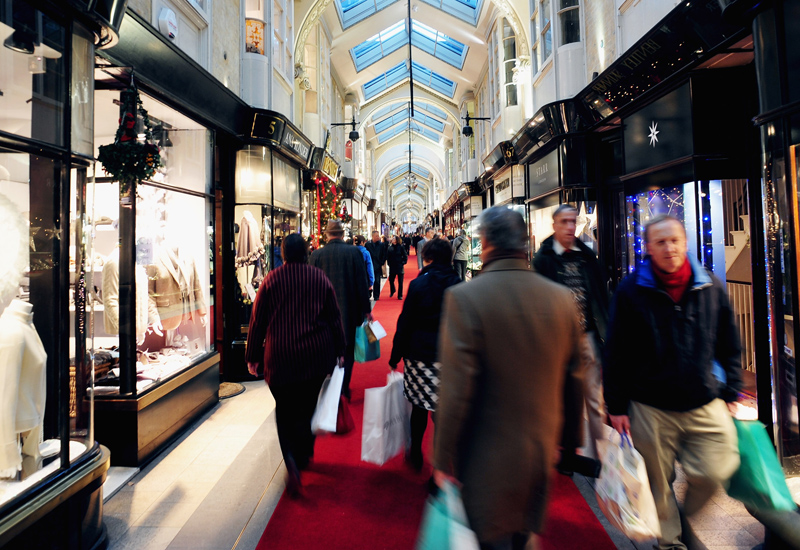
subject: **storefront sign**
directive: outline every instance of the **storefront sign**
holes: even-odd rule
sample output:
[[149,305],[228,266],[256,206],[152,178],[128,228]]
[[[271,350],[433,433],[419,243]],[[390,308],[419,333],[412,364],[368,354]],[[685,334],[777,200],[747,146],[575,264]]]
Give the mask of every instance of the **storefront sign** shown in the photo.
[[519,165],[514,165],[512,168],[512,177],[511,179],[512,195],[514,198],[521,197],[525,197],[524,167]]
[[308,160],[312,145],[311,141],[306,138],[286,124],[282,142],[282,146],[292,152],[305,163]]
[[559,188],[559,175],[558,150],[556,149],[537,162],[528,165],[529,181],[529,197],[534,198],[555,189]]
[[629,174],[693,154],[692,96],[688,83],[623,120],[624,135],[625,171]]
[[484,168],[487,172],[490,171],[496,172],[504,167],[516,162],[515,148],[512,142],[508,141],[504,141],[498,144],[483,161]]
[[465,201],[464,206],[464,217],[468,220],[472,218],[476,217],[482,212],[483,208],[483,199],[481,195],[476,197],[470,197]]
[[318,147],[314,147],[310,163],[309,163],[312,170],[318,171],[325,175],[330,180],[334,182],[338,180],[340,168],[339,164],[323,149]]
[[158,23],[159,31],[165,36],[171,40],[176,40],[178,33],[178,24],[176,14],[170,8],[163,8],[159,16]]
[[494,205],[502,204],[512,199],[512,194],[511,179],[512,178],[508,177],[494,184]]
[[281,143],[280,138],[281,138],[285,124],[284,120],[277,116],[264,113],[257,113],[255,114],[251,133],[251,137],[258,139],[270,141],[278,147]]

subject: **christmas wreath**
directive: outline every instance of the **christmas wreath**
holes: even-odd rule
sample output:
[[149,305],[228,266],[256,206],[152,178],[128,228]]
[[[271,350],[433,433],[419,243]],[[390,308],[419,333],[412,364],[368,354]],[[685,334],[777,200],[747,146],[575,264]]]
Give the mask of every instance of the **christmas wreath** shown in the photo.
[[[121,187],[120,191],[123,195],[127,194],[133,182],[139,182],[151,178],[159,167],[163,165],[158,146],[153,143],[152,126],[147,113],[143,106],[137,90],[133,88],[121,93],[121,99],[124,106],[123,115],[119,120],[119,124],[113,144],[100,146],[98,159],[102,164],[105,172],[119,182]],[[137,117],[141,117],[143,124],[142,132],[144,139],[140,139],[140,134],[137,130]]]

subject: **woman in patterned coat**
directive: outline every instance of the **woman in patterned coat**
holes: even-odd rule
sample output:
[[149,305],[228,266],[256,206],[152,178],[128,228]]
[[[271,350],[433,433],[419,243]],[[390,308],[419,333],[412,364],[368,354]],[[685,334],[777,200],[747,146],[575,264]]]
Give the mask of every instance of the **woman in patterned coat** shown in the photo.
[[444,293],[447,288],[461,282],[452,265],[452,249],[447,239],[435,239],[426,243],[422,250],[424,268],[409,285],[402,312],[398,321],[389,365],[395,370],[400,359],[404,359],[404,378],[405,396],[413,405],[411,417],[411,447],[407,459],[416,470],[420,470],[423,462],[421,445],[428,420],[428,411],[435,412],[438,399],[439,368],[437,348],[439,332],[439,324]]

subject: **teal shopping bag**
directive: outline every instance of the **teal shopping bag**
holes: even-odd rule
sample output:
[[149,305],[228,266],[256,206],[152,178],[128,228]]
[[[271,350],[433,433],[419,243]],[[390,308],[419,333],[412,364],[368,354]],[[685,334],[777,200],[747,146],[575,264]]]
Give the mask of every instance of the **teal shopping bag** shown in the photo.
[[416,550],[446,550],[450,548],[449,535],[449,519],[446,504],[443,499],[430,496],[427,500],[424,511],[418,540]]
[[758,421],[742,421],[734,419],[738,435],[741,464],[738,470],[731,479],[728,494],[749,507],[760,510],[793,511],[797,509],[785,480],[785,476],[777,458],[776,453],[763,424]]
[[439,490],[437,494],[429,496],[425,508],[416,547],[416,550],[479,550],[479,545],[476,535],[469,527],[459,489],[447,481]]
[[380,358],[380,341],[378,340],[372,343],[369,342],[366,330],[367,323],[366,322],[356,329],[355,342],[355,351],[354,358],[356,362],[362,363],[375,360]]

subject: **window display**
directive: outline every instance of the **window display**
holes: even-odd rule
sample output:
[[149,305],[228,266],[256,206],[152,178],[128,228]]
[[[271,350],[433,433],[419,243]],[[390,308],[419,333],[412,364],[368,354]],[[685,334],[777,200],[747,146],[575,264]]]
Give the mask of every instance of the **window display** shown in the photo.
[[[3,253],[0,259],[0,357],[0,506],[34,486],[87,451],[86,431],[78,429],[86,426],[72,424],[73,442],[61,428],[57,414],[63,398],[56,383],[58,366],[64,363],[57,352],[67,336],[60,331],[58,300],[60,272],[57,267],[58,210],[54,204],[52,190],[59,185],[56,178],[61,164],[48,158],[0,149],[0,232],[3,236]],[[74,364],[77,345],[74,338],[69,341],[70,353]],[[73,275],[72,283],[81,278]]]
[[[212,351],[211,328],[211,278],[213,230],[211,198],[207,193],[210,188],[210,137],[207,129],[143,94],[142,101],[157,126],[153,136],[159,142],[164,163],[151,180],[136,185],[135,208],[131,208],[131,199],[120,195],[120,183],[98,176],[87,200],[93,206],[92,225],[94,229],[92,263],[95,276],[93,292],[96,297],[94,333],[95,357],[105,361],[96,365],[94,394],[99,395],[124,394],[121,369],[129,367],[120,363],[121,335],[131,335],[135,340],[135,393],[142,392],[184,370]],[[105,91],[97,93],[98,112],[109,111],[107,120],[98,115],[98,132],[114,132],[111,114],[120,92]],[[124,276],[127,242],[135,247],[135,260],[129,263],[134,276]],[[135,220],[129,225],[134,237],[124,235],[124,218],[135,210]],[[134,327],[128,328],[128,308],[133,308]],[[124,289],[124,280],[134,281],[132,291]],[[98,136],[97,143],[109,142]]]

